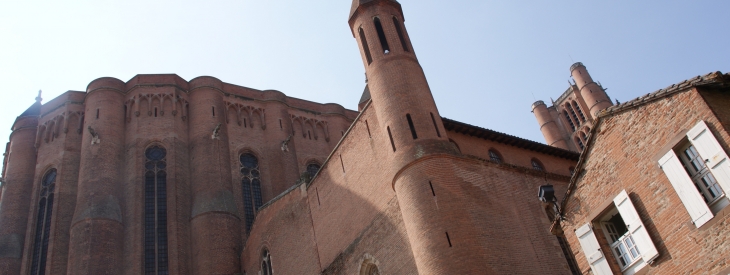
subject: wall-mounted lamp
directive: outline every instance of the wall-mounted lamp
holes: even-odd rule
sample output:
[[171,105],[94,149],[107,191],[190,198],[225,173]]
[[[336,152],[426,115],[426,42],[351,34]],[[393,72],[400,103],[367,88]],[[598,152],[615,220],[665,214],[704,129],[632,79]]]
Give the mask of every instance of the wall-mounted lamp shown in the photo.
[[559,206],[557,203],[557,199],[555,196],[555,191],[552,185],[541,185],[543,186],[539,186],[539,190],[538,195],[539,200],[544,203],[552,203],[554,207],[554,209],[556,216],[562,219],[561,211]]

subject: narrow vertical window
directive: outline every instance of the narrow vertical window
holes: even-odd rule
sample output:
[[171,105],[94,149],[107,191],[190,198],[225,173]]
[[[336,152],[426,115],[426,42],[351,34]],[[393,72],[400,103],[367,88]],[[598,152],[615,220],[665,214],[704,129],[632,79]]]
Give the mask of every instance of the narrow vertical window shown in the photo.
[[580,138],[576,137],[575,140],[576,143],[582,152],[583,148],[584,150],[584,144]]
[[450,248],[451,246],[452,248],[452,245],[449,234],[447,233],[449,232],[444,232],[446,233],[446,237]]
[[401,24],[400,23],[396,17],[392,17],[395,28],[400,40],[402,47],[405,52],[409,52],[409,49],[406,42],[405,37],[401,28]]
[[578,102],[573,101],[572,103],[573,107],[577,112],[582,122],[585,122],[586,120],[584,113],[582,111],[577,103]]
[[564,110],[563,113],[571,128],[574,132],[576,129],[576,127],[574,123],[570,117],[567,111]]
[[249,153],[240,155],[240,162],[241,166],[240,170],[242,175],[242,187],[245,212],[246,231],[249,232],[254,220],[255,213],[263,204],[262,200],[261,187],[260,174],[258,161],[256,157]]
[[261,265],[262,270],[261,274],[266,275],[273,275],[273,270],[271,260],[271,256],[268,251],[265,248],[262,254],[262,267]]
[[371,138],[371,133],[369,127],[368,121],[366,119],[365,122],[369,138]]
[[380,19],[377,17],[374,18],[374,23],[383,51],[384,54],[388,54],[390,51],[386,36],[383,29]]
[[359,28],[359,34],[361,41],[362,46],[365,53],[366,58],[368,65],[372,63],[372,57],[370,52],[368,43],[363,30],[362,28]]
[[342,168],[344,174],[345,172],[344,164],[341,153],[339,156],[341,161],[341,164]]
[[52,218],[52,212],[56,177],[57,173],[56,169],[52,169],[46,173],[41,182],[41,190],[39,195],[40,197],[37,214],[31,268],[31,274],[34,275],[46,274],[46,263],[48,246],[50,234],[50,230]]
[[159,146],[154,146],[149,148],[145,151],[146,163],[145,161],[144,188],[145,192],[144,199],[144,262],[145,274],[168,274],[168,261],[167,218],[166,183],[166,150]]
[[387,130],[389,136],[393,151],[394,153],[396,150],[396,149],[389,126],[388,125]]
[[410,114],[407,114],[406,116],[410,129],[410,130],[412,134],[413,139],[417,139],[418,137],[411,117]]
[[154,113],[154,117],[157,117],[158,115],[158,108],[155,107]]
[[283,128],[282,120],[280,118],[279,121],[280,129],[284,129]]
[[573,118],[576,126],[578,126],[582,123],[581,122],[578,118],[575,111],[569,103],[566,103],[565,109],[569,110],[569,111]]
[[213,105],[212,110],[212,116],[215,117],[215,108]]
[[432,120],[434,126],[438,137],[441,137],[440,132],[440,131],[434,117],[433,113],[430,113]]
[[432,192],[432,194],[435,198],[436,194],[435,196],[435,191],[434,189],[431,181],[429,181],[430,188]]
[[96,112],[96,119],[98,119],[99,118],[100,110],[101,109],[97,109]]

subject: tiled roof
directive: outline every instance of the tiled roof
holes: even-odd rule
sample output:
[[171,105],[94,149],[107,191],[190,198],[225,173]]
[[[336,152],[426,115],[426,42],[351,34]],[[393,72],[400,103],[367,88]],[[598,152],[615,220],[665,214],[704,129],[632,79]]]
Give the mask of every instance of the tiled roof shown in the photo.
[[562,149],[533,141],[492,130],[483,128],[476,126],[442,117],[442,119],[444,126],[447,130],[488,140],[497,142],[516,147],[530,150],[567,159],[577,161],[579,157],[578,153]]

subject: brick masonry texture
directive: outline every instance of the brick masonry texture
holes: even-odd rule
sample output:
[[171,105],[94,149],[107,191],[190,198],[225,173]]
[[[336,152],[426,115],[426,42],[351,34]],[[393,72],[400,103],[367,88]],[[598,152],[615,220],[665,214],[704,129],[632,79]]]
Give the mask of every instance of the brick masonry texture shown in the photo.
[[[728,209],[721,210],[712,220],[698,229],[693,223],[672,185],[657,163],[659,158],[677,143],[677,137],[691,128],[701,120],[705,121],[725,151],[730,153],[730,136],[727,131],[730,119],[728,111],[730,96],[726,77],[721,88],[710,86],[687,87],[678,92],[645,103],[641,101],[654,95],[648,95],[617,109],[615,114],[605,116],[591,139],[593,143],[588,151],[582,155],[583,166],[575,179],[576,187],[565,203],[565,218],[561,224],[583,274],[590,274],[590,269],[574,231],[607,207],[607,202],[625,189],[659,252],[659,257],[646,268],[647,274],[719,274],[730,267],[730,238]],[[615,274],[621,274],[612,253],[604,252]],[[609,246],[597,225],[596,235],[604,247]]]

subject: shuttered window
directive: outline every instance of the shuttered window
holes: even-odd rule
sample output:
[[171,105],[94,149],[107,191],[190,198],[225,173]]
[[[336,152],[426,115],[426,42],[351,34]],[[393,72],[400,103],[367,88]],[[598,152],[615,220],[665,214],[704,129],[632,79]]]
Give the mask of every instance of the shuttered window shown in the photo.
[[730,190],[730,166],[727,155],[704,121],[701,121],[687,133],[687,144],[679,146],[677,150],[670,150],[659,160],[659,164],[682,202],[696,227],[700,227],[713,218],[715,213],[730,203],[725,195],[726,190]]

